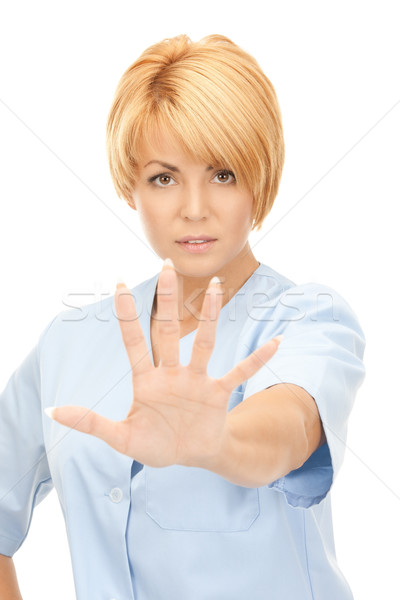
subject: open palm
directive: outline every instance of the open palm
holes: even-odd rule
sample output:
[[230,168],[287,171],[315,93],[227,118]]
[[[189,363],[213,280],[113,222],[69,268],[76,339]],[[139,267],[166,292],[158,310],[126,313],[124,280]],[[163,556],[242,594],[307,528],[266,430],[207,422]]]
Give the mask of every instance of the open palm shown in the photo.
[[202,466],[217,457],[228,434],[227,408],[232,391],[241,383],[257,372],[264,363],[272,357],[279,345],[279,340],[271,340],[259,348],[222,377],[218,379],[207,376],[207,366],[214,348],[216,331],[221,304],[218,282],[211,281],[204,298],[200,320],[194,341],[190,363],[184,367],[179,362],[180,326],[178,316],[178,285],[176,272],[173,267],[165,265],[159,276],[157,317],[160,361],[157,367],[153,365],[137,315],[133,296],[125,285],[116,288],[115,303],[123,340],[132,369],[133,399],[128,415],[121,421],[113,421],[83,407],[75,406],[66,406],[54,408],[51,415],[57,422],[102,439],[116,450],[148,466],[161,467],[173,465]]

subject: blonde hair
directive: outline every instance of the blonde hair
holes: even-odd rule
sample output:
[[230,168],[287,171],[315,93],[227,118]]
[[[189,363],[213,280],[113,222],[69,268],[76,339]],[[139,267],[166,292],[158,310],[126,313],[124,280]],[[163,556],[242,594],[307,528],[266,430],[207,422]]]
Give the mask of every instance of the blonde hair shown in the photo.
[[187,35],[178,35],[151,46],[126,70],[119,82],[107,120],[106,145],[111,176],[118,196],[124,198],[132,207],[132,194],[137,179],[142,143],[158,132],[169,132],[190,156],[205,163],[233,169],[238,185],[243,185],[252,191],[254,200],[253,217],[253,228],[260,229],[262,222],[271,209],[278,191],[284,160],[284,143],[281,113],[274,88],[254,58],[223,35],[210,35],[194,43]]

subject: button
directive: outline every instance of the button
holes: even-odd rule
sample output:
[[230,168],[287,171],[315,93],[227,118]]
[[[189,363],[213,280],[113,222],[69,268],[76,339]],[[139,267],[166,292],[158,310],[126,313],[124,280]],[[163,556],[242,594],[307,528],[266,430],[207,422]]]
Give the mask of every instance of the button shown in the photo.
[[121,489],[119,488],[114,488],[110,491],[109,496],[112,502],[117,503],[121,502],[121,501],[123,497],[123,493]]

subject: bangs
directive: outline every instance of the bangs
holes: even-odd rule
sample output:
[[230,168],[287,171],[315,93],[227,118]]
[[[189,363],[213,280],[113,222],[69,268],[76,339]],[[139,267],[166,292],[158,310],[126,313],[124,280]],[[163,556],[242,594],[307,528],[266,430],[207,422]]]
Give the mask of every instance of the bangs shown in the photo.
[[225,124],[220,122],[215,113],[208,110],[201,111],[201,105],[196,101],[196,110],[188,111],[187,99],[184,107],[164,98],[162,102],[147,103],[146,110],[141,113],[135,125],[131,128],[132,134],[130,146],[130,163],[133,167],[137,176],[138,163],[141,162],[141,155],[145,142],[148,146],[152,142],[157,145],[158,136],[169,137],[174,145],[179,148],[194,161],[202,162],[216,167],[233,170],[238,185],[252,189],[253,185],[251,174],[246,168],[245,152],[246,146],[243,139],[235,139],[235,132]]

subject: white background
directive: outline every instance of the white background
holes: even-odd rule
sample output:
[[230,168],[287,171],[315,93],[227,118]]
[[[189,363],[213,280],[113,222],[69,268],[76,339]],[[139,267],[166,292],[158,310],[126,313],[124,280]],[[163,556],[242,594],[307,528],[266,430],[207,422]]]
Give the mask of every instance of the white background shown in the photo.
[[[106,118],[119,77],[147,46],[162,39],[186,32],[195,41],[211,33],[224,34],[255,56],[275,87],[282,108],[286,145],[286,163],[277,200],[261,231],[250,239],[256,258],[300,284],[313,281],[331,286],[344,296],[358,315],[367,339],[365,358],[367,377],[359,391],[350,422],[346,459],[332,492],[337,553],[340,566],[353,589],[355,600],[399,597],[400,478],[398,464],[399,399],[398,378],[398,247],[400,80],[397,2],[314,1],[206,2],[197,5],[177,0],[148,2],[105,1],[17,1],[4,3],[0,17],[0,173],[0,390],[34,344],[44,327],[65,305],[70,294],[75,294],[74,305],[95,302],[101,294],[112,295],[117,277],[122,276],[130,288],[159,271],[162,263],[140,240],[144,238],[135,212],[116,196],[108,171],[104,144]],[[66,533],[55,490],[36,508],[28,538],[14,557],[24,600],[73,599],[74,591]]]

